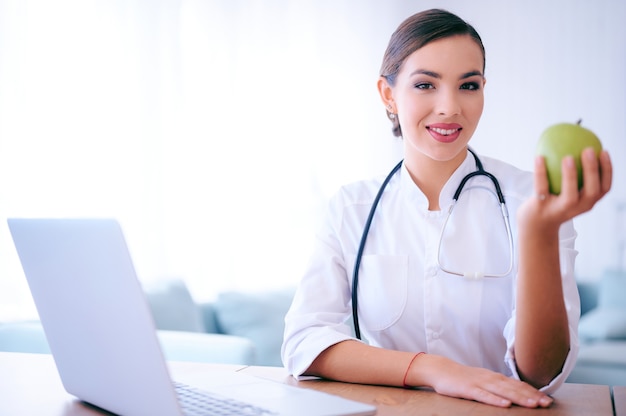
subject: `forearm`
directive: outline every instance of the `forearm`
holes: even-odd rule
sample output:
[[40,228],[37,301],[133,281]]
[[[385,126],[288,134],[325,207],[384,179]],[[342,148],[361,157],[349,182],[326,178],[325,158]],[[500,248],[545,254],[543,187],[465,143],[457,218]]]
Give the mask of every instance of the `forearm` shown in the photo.
[[517,282],[515,354],[518,372],[522,379],[537,387],[545,386],[560,372],[569,351],[569,327],[563,292],[559,254],[558,225],[551,229],[527,226],[520,233],[520,263]]
[[312,375],[339,381],[363,384],[402,386],[406,371],[416,353],[390,350],[370,346],[357,341],[347,340],[336,344],[328,348],[317,357],[306,372],[307,375]]
[[460,365],[442,356],[417,352],[406,352],[386,349],[370,346],[354,340],[347,340],[336,344],[323,351],[314,361],[305,374],[312,375],[334,380],[352,383],[404,387],[428,387],[435,388],[442,383],[446,388],[455,384],[446,382],[446,377],[460,368],[465,369],[472,368]]

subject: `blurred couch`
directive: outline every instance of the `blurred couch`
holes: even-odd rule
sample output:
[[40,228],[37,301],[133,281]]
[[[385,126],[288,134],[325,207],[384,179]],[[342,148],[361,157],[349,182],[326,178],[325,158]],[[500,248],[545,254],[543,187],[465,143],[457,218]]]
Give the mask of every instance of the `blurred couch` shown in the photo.
[[152,282],[144,286],[157,328],[164,330],[187,331],[195,333],[204,333],[239,337],[249,340],[253,346],[254,364],[265,366],[282,366],[280,354],[284,329],[284,317],[290,305],[296,288],[288,288],[254,292],[230,291],[222,292],[212,302],[194,302],[184,282],[180,280],[165,280],[160,282]]
[[[258,293],[226,292],[219,295],[215,301],[202,303],[194,301],[185,283],[177,278],[143,284],[157,329],[157,334],[167,360],[252,365],[282,366],[280,355],[284,326],[284,316],[291,302],[294,290],[288,289]],[[0,322],[0,351],[43,353],[50,352],[40,321]]]

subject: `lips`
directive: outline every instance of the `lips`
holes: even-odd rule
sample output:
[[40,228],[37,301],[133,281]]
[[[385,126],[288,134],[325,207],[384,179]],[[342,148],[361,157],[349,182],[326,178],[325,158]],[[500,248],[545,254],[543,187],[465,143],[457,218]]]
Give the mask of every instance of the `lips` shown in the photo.
[[454,123],[437,123],[433,124],[429,124],[426,128],[432,137],[436,140],[442,143],[450,143],[455,141],[460,135],[462,129],[461,125]]

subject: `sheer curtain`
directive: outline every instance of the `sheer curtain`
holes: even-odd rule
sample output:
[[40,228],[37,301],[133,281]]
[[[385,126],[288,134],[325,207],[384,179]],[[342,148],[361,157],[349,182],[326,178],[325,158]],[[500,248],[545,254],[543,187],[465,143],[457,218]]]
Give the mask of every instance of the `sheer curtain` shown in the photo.
[[255,290],[295,283],[308,258],[314,230],[329,196],[342,183],[387,169],[399,156],[375,92],[375,79],[388,33],[398,21],[390,16],[385,36],[371,36],[368,19],[381,20],[372,4],[353,12],[351,2],[277,1],[107,1],[64,0],[58,1],[0,1],[0,317],[0,321],[34,314],[27,287],[6,226],[5,217],[117,217],[122,224],[141,280],[175,276],[186,279],[197,298],[209,298],[219,291],[232,288]]

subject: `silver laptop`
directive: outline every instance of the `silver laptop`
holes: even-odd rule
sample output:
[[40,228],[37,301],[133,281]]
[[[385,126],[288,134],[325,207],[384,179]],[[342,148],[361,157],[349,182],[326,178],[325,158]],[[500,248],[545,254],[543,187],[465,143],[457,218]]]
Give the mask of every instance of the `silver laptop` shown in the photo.
[[[168,416],[193,414],[179,389],[181,384],[172,380],[158,340],[151,312],[134,268],[121,228],[115,219],[9,219],[8,224],[58,371],[66,391],[83,401],[113,413],[131,416],[160,415]],[[226,402],[237,409],[234,414],[242,414],[303,415],[370,415],[376,413],[376,407],[318,391],[296,387],[237,372],[217,371],[195,375],[193,389],[210,390],[210,397],[202,400],[216,400]],[[183,387],[190,387],[188,379]],[[204,414],[218,414],[208,410]]]

